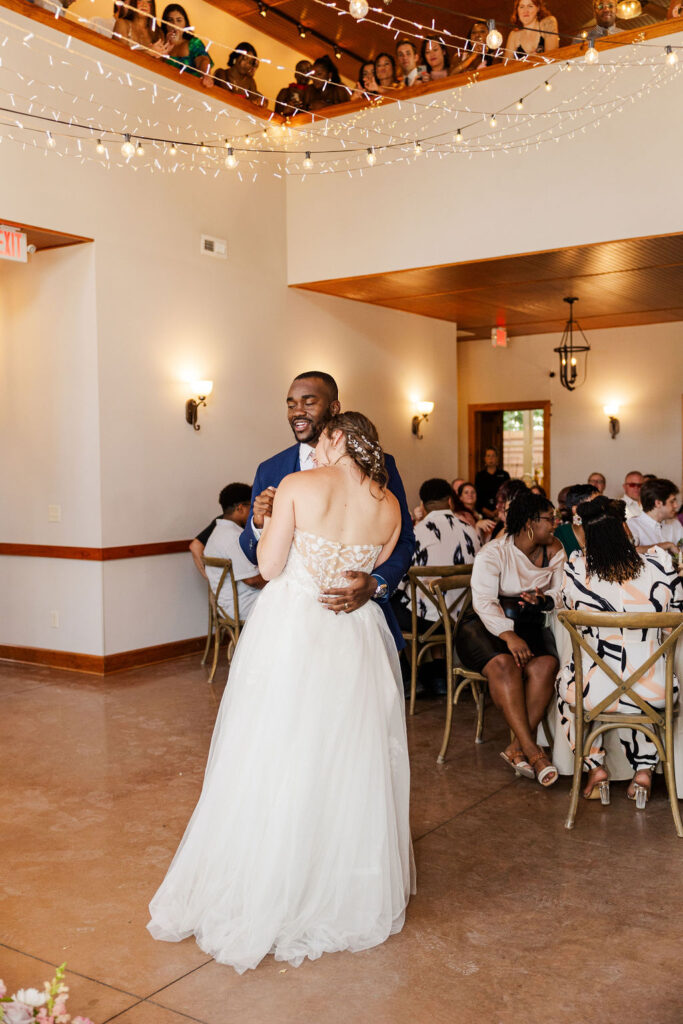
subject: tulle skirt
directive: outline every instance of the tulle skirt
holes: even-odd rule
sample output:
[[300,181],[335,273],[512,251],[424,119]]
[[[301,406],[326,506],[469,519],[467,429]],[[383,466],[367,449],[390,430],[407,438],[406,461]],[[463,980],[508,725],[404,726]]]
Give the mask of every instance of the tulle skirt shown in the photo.
[[359,950],[377,945],[402,927],[409,895],[414,889],[414,870],[409,825],[409,771],[402,681],[394,642],[379,608],[371,602],[354,613],[335,615],[318,603],[317,593],[285,575],[267,584],[239,640],[214,732],[201,796],[162,885],[151,902],[149,929],[154,938],[177,942],[193,934],[203,951],[241,973],[269,954],[295,965],[328,951]]

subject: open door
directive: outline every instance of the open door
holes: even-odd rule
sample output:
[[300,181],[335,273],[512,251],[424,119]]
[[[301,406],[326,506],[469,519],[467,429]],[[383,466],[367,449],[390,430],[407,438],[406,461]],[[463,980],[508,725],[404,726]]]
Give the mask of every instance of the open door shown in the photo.
[[469,406],[469,458],[468,471],[470,480],[474,480],[475,473],[484,466],[484,453],[488,447],[495,447],[501,454],[501,466],[513,477],[524,479],[528,485],[539,484],[550,497],[550,402],[542,400],[530,402],[491,403]]

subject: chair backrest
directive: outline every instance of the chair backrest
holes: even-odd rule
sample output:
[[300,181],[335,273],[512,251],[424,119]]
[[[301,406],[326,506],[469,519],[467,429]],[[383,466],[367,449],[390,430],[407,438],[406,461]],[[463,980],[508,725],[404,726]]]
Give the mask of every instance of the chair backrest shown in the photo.
[[[604,711],[624,694],[649,718],[657,717],[652,708],[632,687],[663,656],[666,662],[666,684],[668,701],[673,691],[673,675],[676,646],[683,632],[683,614],[669,612],[633,613],[573,611],[560,611],[557,618],[569,633],[572,643],[575,673],[575,691],[577,695],[577,705],[583,706],[582,696],[584,683],[581,650],[586,651],[591,659],[615,685],[615,689],[590,711],[588,716],[591,720]],[[614,629],[653,630],[671,629],[670,633],[662,641],[654,652],[626,679],[622,679],[604,660],[588,642],[590,638],[581,634],[578,628],[583,626]]]
[[219,600],[222,589],[228,578],[232,589],[234,616],[234,622],[239,623],[240,618],[238,593],[231,559],[225,559],[202,556],[203,565],[223,569],[215,591],[209,586],[209,599],[212,603],[216,614],[222,618],[229,620],[230,616],[221,608]]
[[472,564],[431,566],[411,566],[408,572],[410,591],[411,605],[414,623],[417,617],[417,607],[418,591],[435,609],[440,616],[438,599],[432,588],[432,584],[426,581],[435,579],[458,578],[465,576],[471,576]]
[[[472,565],[467,565],[459,568],[469,570],[447,578],[436,580],[433,585],[433,590],[436,596],[441,620],[444,630],[447,645],[451,650],[457,638],[461,622],[465,613],[471,607],[471,587]],[[460,591],[464,593],[464,599],[456,603],[451,609],[448,605],[446,595],[453,591]]]

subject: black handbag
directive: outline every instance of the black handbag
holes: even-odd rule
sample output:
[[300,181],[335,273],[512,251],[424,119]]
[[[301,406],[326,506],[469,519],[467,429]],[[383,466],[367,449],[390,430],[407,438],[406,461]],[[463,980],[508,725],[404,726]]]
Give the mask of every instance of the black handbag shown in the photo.
[[506,617],[516,623],[525,626],[544,627],[546,622],[545,613],[545,600],[540,604],[533,605],[523,601],[519,595],[507,596],[499,595],[499,603]]

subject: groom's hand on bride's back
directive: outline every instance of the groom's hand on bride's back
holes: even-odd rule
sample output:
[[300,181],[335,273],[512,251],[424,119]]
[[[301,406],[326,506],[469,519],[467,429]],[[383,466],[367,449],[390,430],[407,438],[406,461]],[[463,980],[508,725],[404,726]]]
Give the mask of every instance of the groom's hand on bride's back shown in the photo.
[[332,588],[321,594],[319,600],[329,609],[337,614],[341,612],[348,613],[358,609],[368,602],[374,595],[377,589],[377,579],[365,572],[350,570],[343,574],[349,581],[348,586],[341,588]]
[[272,516],[273,500],[276,492],[276,488],[271,486],[262,491],[254,500],[253,511],[253,522],[257,529],[262,529],[264,525],[264,518]]

